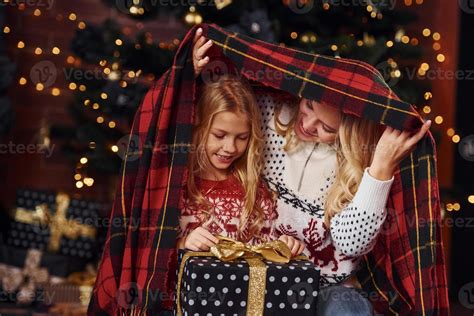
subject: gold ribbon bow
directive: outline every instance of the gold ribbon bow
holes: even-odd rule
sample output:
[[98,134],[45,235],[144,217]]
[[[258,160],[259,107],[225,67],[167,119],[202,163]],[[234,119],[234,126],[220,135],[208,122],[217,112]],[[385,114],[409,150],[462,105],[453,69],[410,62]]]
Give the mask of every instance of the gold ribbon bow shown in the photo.
[[48,251],[55,252],[59,250],[60,246],[61,237],[64,236],[69,239],[76,239],[80,236],[86,237],[94,239],[96,235],[96,229],[92,226],[79,223],[77,220],[66,218],[67,210],[69,206],[70,200],[69,196],[64,193],[58,193],[56,197],[56,212],[52,215],[46,204],[37,205],[34,211],[29,210],[22,208],[17,208],[15,214],[15,221],[30,224],[46,226],[47,224],[50,228],[50,237],[48,245]]
[[[182,316],[180,299],[181,283],[186,261],[191,257],[195,256],[199,257],[208,256],[214,256],[223,261],[230,261],[241,258],[246,260],[249,266],[249,280],[247,300],[247,315],[263,315],[266,284],[266,279],[267,265],[261,260],[264,259],[279,263],[288,263],[291,258],[291,251],[286,244],[279,240],[269,242],[253,246],[244,243],[228,237],[218,236],[219,240],[217,244],[211,247],[210,252],[186,252],[183,257],[179,269],[178,278],[177,295],[176,299],[178,316]],[[302,259],[307,258],[304,256],[299,256],[294,259]]]
[[279,240],[276,240],[269,242],[252,246],[236,240],[218,235],[219,242],[210,249],[211,253],[222,261],[231,261],[240,258],[244,259],[255,258],[263,258],[270,261],[280,263],[289,263],[291,256],[291,251],[286,244]]
[[5,291],[9,293],[13,293],[19,289],[17,296],[17,301],[24,304],[30,303],[34,300],[35,296],[36,285],[48,282],[49,278],[48,269],[40,267],[41,258],[42,254],[41,251],[34,249],[29,249],[25,260],[25,264],[23,269],[16,267],[0,264],[0,277],[2,282],[2,286]]

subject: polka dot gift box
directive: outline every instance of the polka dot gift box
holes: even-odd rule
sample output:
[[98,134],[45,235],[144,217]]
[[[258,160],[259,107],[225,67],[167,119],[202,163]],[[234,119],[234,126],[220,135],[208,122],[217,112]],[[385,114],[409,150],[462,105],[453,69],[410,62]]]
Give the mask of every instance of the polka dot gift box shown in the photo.
[[17,206],[13,213],[14,217],[8,233],[7,244],[16,247],[39,249],[46,252],[53,253],[90,260],[95,259],[97,250],[96,239],[96,226],[100,204],[71,198],[66,194],[22,189],[17,191]]
[[[237,259],[230,262],[224,262],[209,254],[208,256],[191,256],[186,261],[181,275],[182,279],[177,294],[180,300],[175,309],[175,315],[263,315],[315,315],[317,298],[319,287],[319,271],[315,267],[313,263],[305,259],[292,260],[288,263],[278,263],[263,259],[257,259],[266,271],[263,281],[258,279],[263,276],[252,273],[254,262],[244,259]],[[180,251],[179,265],[185,252]]]

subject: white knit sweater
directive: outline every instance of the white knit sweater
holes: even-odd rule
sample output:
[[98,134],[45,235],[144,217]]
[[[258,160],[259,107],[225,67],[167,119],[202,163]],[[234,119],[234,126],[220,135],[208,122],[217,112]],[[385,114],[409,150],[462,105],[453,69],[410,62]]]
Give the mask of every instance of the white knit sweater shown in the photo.
[[[363,254],[367,253],[372,249],[379,231],[386,217],[386,203],[393,180],[380,181],[370,176],[366,169],[360,185],[353,201],[331,220],[330,230],[324,223],[324,204],[328,190],[335,179],[336,161],[336,152],[330,145],[301,142],[295,149],[288,153],[283,150],[285,139],[276,133],[274,123],[275,107],[279,101],[270,94],[260,94],[257,99],[262,115],[265,138],[264,158],[265,164],[263,175],[269,184],[270,188],[278,193],[276,231],[280,234],[290,235],[304,242],[306,247],[303,254],[307,255],[321,270],[321,287],[342,282],[357,269]],[[290,108],[284,105],[279,120],[285,123],[291,118]]]

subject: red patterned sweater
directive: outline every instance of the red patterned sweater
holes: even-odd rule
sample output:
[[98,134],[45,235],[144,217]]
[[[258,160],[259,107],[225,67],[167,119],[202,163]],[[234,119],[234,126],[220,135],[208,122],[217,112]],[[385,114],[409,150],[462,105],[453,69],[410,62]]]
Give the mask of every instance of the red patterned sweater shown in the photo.
[[[256,203],[260,205],[264,212],[264,221],[259,235],[255,236],[249,236],[248,230],[244,229],[243,233],[239,237],[238,230],[239,222],[245,199],[245,192],[241,184],[235,176],[229,176],[226,180],[218,181],[208,180],[197,178],[196,183],[197,187],[211,204],[211,207],[207,215],[198,205],[189,200],[185,189],[181,201],[181,210],[178,233],[179,238],[186,236],[193,230],[200,226],[208,230],[214,235],[219,235],[236,239],[252,244],[269,241],[274,239],[274,224],[277,217],[276,204],[273,200],[263,181],[260,182],[258,190]],[[255,216],[251,216],[249,222],[255,219]]]

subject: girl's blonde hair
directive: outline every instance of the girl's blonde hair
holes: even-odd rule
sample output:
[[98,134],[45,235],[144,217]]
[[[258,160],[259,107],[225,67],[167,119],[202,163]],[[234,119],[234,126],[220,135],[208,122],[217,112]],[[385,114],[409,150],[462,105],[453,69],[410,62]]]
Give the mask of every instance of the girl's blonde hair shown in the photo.
[[[342,113],[341,122],[336,135],[334,146],[336,151],[337,159],[336,176],[335,181],[329,189],[325,203],[325,222],[329,226],[331,218],[337,214],[353,199],[361,181],[365,168],[369,167],[372,159],[374,150],[381,135],[380,129],[378,124],[372,121],[366,119],[362,119],[348,114]],[[276,131],[287,139],[283,149],[289,151],[295,148],[298,143],[297,138],[294,133],[294,126],[299,111],[295,111],[290,121],[286,124],[282,123],[279,118],[283,106],[279,106],[275,112],[275,123]]]
[[[209,218],[210,204],[204,196],[196,186],[195,178],[203,171],[208,169],[211,165],[205,151],[205,147],[214,117],[218,114],[226,111],[245,115],[250,128],[249,140],[245,153],[233,163],[233,173],[238,179],[245,191],[245,200],[238,229],[239,238],[243,241],[247,241],[253,237],[258,237],[263,226],[264,214],[260,205],[256,205],[259,182],[259,178],[263,165],[261,158],[263,149],[263,138],[260,123],[260,115],[257,105],[255,96],[249,84],[243,79],[227,75],[222,77],[216,82],[209,83],[204,85],[201,96],[197,104],[196,121],[193,131],[193,146],[195,150],[191,153],[189,163],[189,175],[187,185],[188,199],[203,209],[203,223]],[[247,230],[248,234],[244,236],[244,230]],[[248,221],[252,215],[252,221]]]

